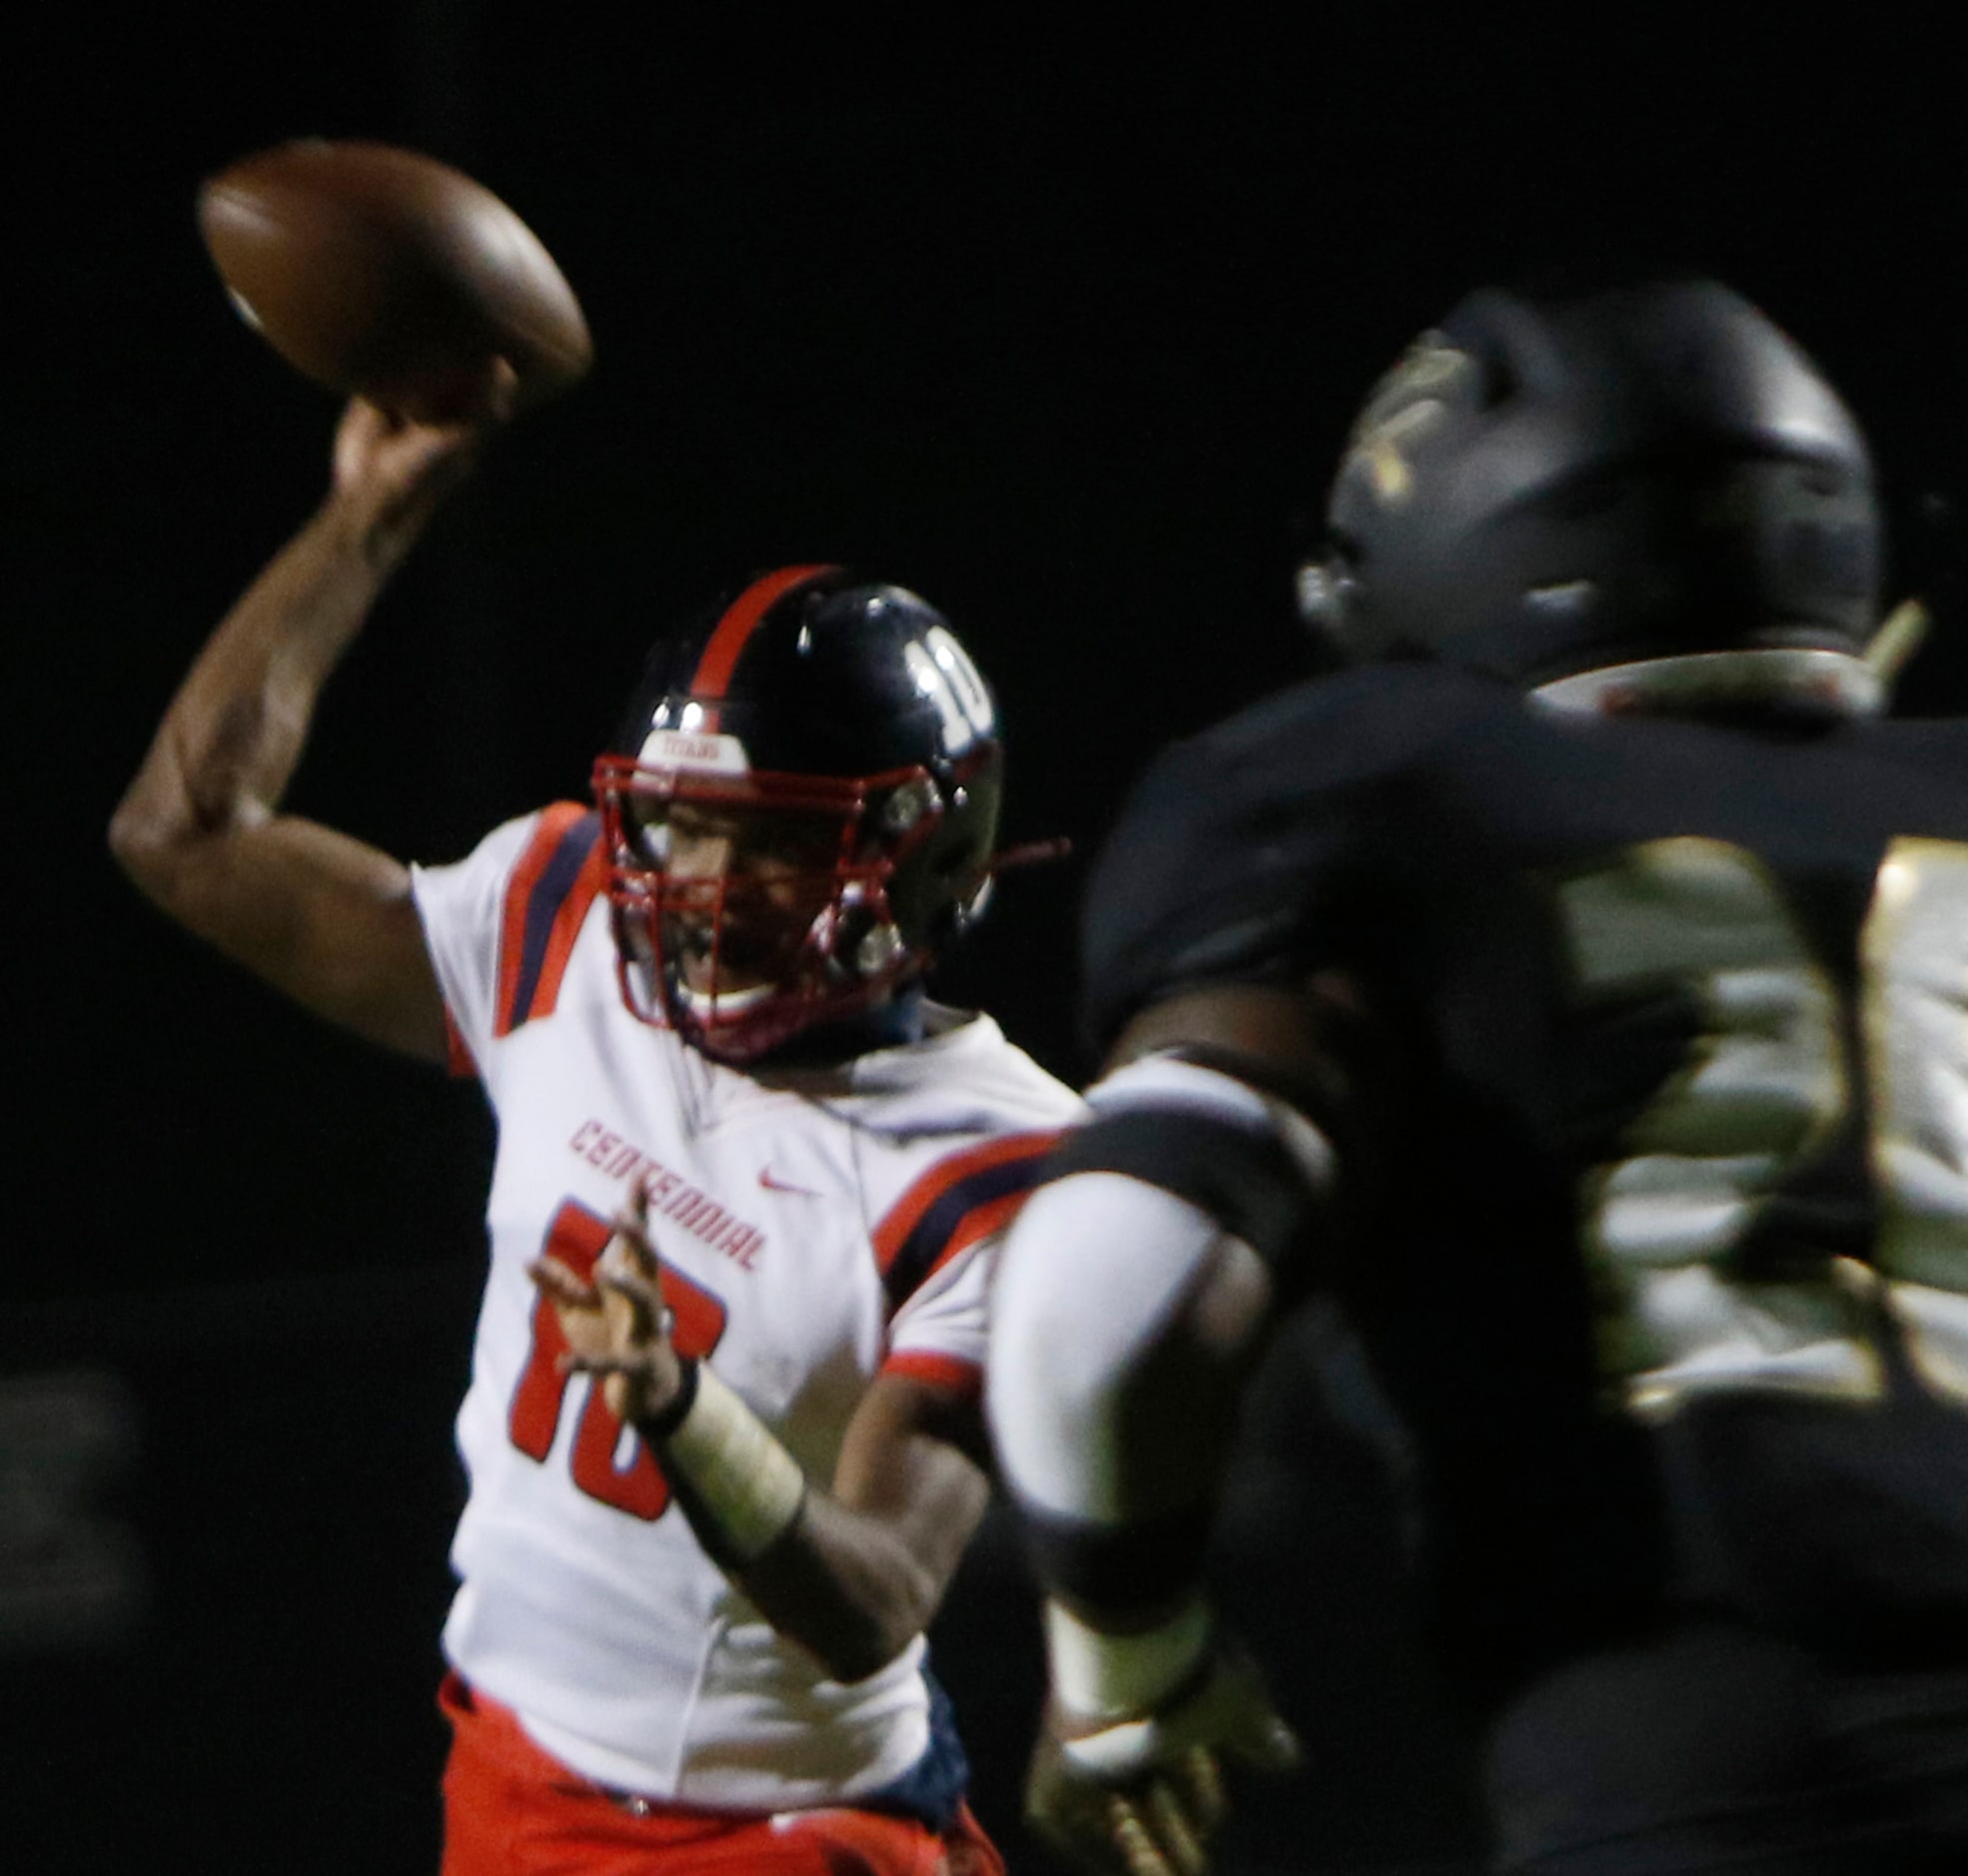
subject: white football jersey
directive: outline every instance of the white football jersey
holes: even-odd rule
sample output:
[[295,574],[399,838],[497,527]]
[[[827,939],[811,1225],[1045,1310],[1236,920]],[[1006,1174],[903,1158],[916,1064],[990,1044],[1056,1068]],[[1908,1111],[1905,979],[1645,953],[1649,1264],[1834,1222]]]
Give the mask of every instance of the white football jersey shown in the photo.
[[608,1411],[597,1385],[557,1372],[561,1334],[524,1268],[547,1248],[579,1272],[591,1267],[634,1180],[644,1181],[679,1347],[709,1362],[822,1485],[830,1481],[848,1420],[877,1374],[899,1371],[960,1388],[978,1386],[985,1350],[987,1284],[999,1232],[1027,1192],[1055,1132],[1080,1118],[1080,1100],[1007,1042],[990,1019],[931,1009],[930,1038],[827,1069],[770,1076],[728,1070],[632,1016],[619,993],[595,815],[564,803],[496,829],[461,864],[414,870],[416,900],[464,1065],[484,1081],[499,1125],[489,1209],[490,1269],[458,1434],[471,1488],[452,1554],[461,1583],[445,1631],[446,1654],[471,1684],[515,1710],[527,1731],[560,1761],[603,1784],[683,1804],[764,1812],[821,1806],[883,1787],[911,1769],[930,1741],[922,1642],[867,1680],[843,1685],[772,1628],[698,1546],[650,1451]]

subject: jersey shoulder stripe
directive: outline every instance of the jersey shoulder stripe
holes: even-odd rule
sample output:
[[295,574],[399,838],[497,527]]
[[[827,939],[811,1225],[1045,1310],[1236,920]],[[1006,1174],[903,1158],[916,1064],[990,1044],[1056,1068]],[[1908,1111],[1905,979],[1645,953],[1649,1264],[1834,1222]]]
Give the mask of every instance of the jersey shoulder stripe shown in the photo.
[[1063,1130],[1053,1129],[995,1137],[937,1162],[908,1188],[875,1229],[873,1243],[891,1315],[938,1271],[970,1245],[1007,1225],[1040,1180],[1044,1167]]
[[448,1071],[453,1078],[460,1080],[476,1080],[480,1078],[478,1063],[451,1008],[447,1004],[445,1012],[447,1043]]
[[564,802],[545,808],[507,887],[501,924],[495,1036],[504,1037],[530,1019],[551,1014],[572,946],[591,905],[606,884],[597,813],[576,803]]

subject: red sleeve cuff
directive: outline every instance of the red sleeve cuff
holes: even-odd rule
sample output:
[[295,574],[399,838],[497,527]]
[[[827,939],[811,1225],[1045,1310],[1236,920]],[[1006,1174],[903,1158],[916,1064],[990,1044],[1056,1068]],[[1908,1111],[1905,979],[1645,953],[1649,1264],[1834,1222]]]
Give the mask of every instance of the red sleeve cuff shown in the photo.
[[983,1377],[979,1365],[958,1357],[925,1351],[901,1351],[889,1356],[882,1365],[881,1374],[900,1376],[968,1400],[981,1398]]

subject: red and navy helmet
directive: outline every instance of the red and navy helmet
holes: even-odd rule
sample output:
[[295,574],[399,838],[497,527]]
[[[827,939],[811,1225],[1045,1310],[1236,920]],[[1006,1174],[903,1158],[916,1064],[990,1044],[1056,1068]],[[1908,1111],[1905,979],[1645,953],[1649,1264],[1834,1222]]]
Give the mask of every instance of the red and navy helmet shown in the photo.
[[[807,1029],[883,1003],[977,915],[988,893],[1003,762],[993,695],[944,616],[903,587],[862,581],[837,566],[803,564],[758,576],[691,629],[657,645],[592,780],[603,821],[623,994],[631,1010],[721,1060],[753,1061]],[[731,861],[706,871],[675,858],[709,829]]]
[[1879,618],[1883,528],[1867,447],[1855,420],[1812,361],[1754,305],[1713,279],[1644,275],[1631,280],[1476,291],[1413,344],[1373,393],[1357,421],[1327,506],[1327,545],[1300,570],[1300,603],[1309,620],[1355,658],[1440,657],[1526,685],[1639,661],[1776,651],[1834,685],[1853,674]]

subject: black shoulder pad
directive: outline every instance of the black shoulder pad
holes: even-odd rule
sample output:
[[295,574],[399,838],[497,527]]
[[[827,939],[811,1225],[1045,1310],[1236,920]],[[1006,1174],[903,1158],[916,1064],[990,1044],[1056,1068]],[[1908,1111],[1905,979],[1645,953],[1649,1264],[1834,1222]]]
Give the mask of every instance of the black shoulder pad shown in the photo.
[[1313,1228],[1327,1202],[1273,1132],[1190,1110],[1142,1105],[1104,1114],[1066,1136],[1047,1165],[1047,1182],[1089,1172],[1111,1172],[1150,1184],[1195,1206],[1258,1253],[1286,1289],[1296,1293],[1311,1279],[1309,1251],[1317,1238]]

